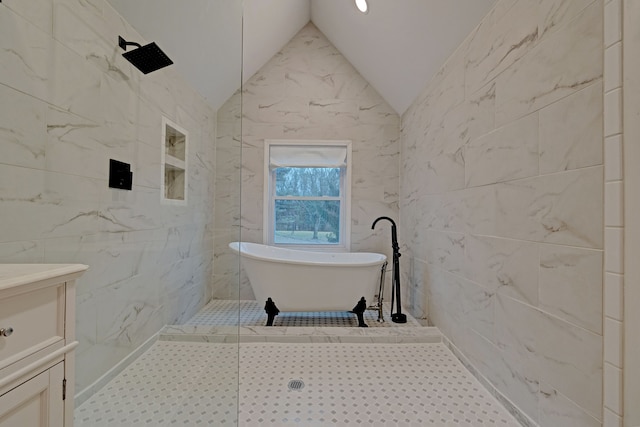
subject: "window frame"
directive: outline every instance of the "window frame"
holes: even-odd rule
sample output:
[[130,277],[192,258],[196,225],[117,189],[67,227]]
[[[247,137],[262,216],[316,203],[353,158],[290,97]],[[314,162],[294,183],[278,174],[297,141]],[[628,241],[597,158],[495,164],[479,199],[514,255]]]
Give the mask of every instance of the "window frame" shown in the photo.
[[[351,231],[351,198],[352,154],[352,144],[350,140],[278,140],[264,139],[264,148],[263,229],[263,242],[268,245],[295,249],[334,252],[350,251]],[[314,244],[308,245],[275,243],[275,181],[276,177],[275,168],[271,169],[270,152],[272,146],[334,146],[346,148],[346,165],[341,172],[340,199],[340,241],[336,244]],[[313,198],[310,200],[336,200],[333,198]]]

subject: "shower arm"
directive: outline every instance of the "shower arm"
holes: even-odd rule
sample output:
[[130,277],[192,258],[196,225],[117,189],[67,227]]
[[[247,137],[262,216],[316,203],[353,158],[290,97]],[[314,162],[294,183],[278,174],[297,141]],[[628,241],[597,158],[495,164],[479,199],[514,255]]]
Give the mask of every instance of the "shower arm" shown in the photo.
[[135,46],[138,48],[142,47],[139,43],[133,42],[129,42],[125,40],[120,36],[119,35],[118,43],[121,48],[126,51],[127,50],[127,46]]

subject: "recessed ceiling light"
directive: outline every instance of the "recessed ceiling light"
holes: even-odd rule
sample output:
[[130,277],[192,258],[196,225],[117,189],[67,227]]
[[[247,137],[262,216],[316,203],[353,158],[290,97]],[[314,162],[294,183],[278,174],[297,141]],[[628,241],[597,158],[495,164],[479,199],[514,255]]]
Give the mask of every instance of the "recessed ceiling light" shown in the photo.
[[368,11],[368,9],[367,0],[355,0],[356,5],[359,11],[360,11],[363,13],[367,13]]

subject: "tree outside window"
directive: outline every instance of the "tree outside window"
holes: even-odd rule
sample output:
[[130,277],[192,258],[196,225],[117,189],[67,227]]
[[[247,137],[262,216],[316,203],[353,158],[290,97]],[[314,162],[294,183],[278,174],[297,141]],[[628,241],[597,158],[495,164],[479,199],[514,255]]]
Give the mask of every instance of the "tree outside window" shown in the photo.
[[275,231],[274,242],[285,244],[338,244],[340,237],[340,208],[341,168],[305,167],[281,167],[275,169]]

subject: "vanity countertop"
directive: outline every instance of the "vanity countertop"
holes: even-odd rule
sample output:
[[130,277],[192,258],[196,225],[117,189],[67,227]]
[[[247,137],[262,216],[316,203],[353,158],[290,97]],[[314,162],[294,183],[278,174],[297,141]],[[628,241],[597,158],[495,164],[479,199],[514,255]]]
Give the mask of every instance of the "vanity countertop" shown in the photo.
[[72,280],[88,269],[88,265],[78,264],[0,264],[0,290],[6,289],[53,278],[57,278],[65,276],[64,280]]

